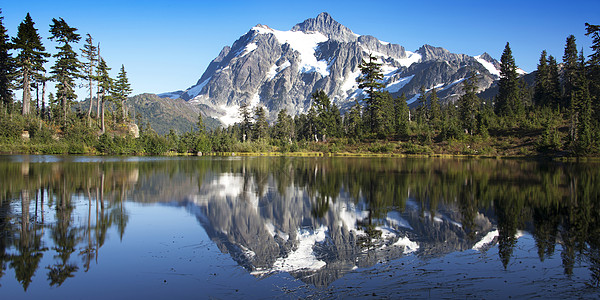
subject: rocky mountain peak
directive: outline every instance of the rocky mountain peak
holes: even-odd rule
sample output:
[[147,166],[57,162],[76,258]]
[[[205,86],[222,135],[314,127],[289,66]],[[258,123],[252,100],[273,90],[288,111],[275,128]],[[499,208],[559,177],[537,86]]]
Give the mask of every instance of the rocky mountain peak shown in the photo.
[[336,40],[344,42],[348,42],[356,40],[358,36],[349,29],[336,21],[326,12],[322,12],[315,18],[311,18],[306,20],[301,23],[296,24],[292,29],[292,31],[296,31],[309,32],[314,31],[319,32],[323,34],[330,39]]

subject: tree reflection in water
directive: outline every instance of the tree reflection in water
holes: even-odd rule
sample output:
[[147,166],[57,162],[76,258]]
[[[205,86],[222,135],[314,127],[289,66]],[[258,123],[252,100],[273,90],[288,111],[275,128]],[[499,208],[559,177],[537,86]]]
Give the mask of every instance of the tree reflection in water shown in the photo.
[[[559,248],[565,275],[570,276],[577,262],[584,261],[590,270],[590,286],[600,285],[600,169],[597,164],[545,163],[512,160],[305,158],[249,158],[229,159],[209,158],[153,159],[134,161],[114,161],[99,159],[86,162],[28,162],[26,158],[14,163],[9,157],[0,161],[1,186],[0,195],[0,281],[8,268],[14,269],[16,279],[27,289],[44,255],[53,255],[53,264],[44,266],[50,286],[59,286],[82,269],[86,273],[98,259],[109,228],[115,228],[122,240],[130,218],[123,203],[127,201],[147,203],[174,202],[193,206],[201,224],[220,249],[229,253],[238,263],[259,276],[293,255],[302,247],[302,238],[318,240],[313,247],[317,260],[327,262],[319,271],[300,269],[289,271],[315,285],[327,284],[351,270],[356,265],[369,266],[381,259],[393,259],[406,253],[411,242],[421,247],[409,249],[421,257],[435,257],[476,247],[487,236],[491,238],[488,242],[497,243],[499,258],[505,269],[509,269],[518,237],[525,232],[532,235],[540,262],[552,256]],[[75,199],[85,199],[77,205],[87,204],[85,220],[74,219]],[[327,230],[326,238],[315,237],[320,227]],[[306,228],[312,228],[314,236],[307,235]],[[393,245],[402,245],[398,251],[391,251]]]

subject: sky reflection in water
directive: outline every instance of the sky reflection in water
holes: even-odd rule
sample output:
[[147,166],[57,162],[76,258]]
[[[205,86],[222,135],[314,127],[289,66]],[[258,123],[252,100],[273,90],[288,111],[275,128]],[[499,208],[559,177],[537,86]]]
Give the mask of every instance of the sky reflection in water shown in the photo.
[[600,277],[598,165],[587,165],[484,160],[304,158],[192,158],[49,156],[4,156],[0,158],[0,231],[1,293],[16,298],[55,298],[80,293],[86,298],[127,297],[167,298],[224,297],[303,297],[315,295],[321,298],[345,296],[438,297],[446,296],[505,297],[554,296],[557,291],[566,296],[595,296]]

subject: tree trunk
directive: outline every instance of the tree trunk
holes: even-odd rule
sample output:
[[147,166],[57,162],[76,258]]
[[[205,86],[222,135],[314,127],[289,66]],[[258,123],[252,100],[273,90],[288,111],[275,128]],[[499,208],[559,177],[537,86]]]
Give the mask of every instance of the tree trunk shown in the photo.
[[30,110],[30,86],[29,75],[27,70],[24,70],[23,75],[23,84],[22,115],[24,115],[25,116],[29,114]]
[[44,114],[46,113],[45,99],[46,87],[46,80],[44,77],[42,84],[42,100],[41,98],[42,106],[42,119],[44,118]]
[[[101,109],[101,133],[104,134],[105,132],[105,107],[104,100],[102,99],[101,104],[102,108]],[[101,95],[101,99],[102,97],[103,99],[103,95]]]
[[[88,122],[90,121],[92,108],[93,104],[93,85],[92,87],[93,82],[91,76],[90,76],[89,81],[90,96],[89,105],[88,113],[87,114]],[[91,75],[92,74],[87,74],[89,75]]]

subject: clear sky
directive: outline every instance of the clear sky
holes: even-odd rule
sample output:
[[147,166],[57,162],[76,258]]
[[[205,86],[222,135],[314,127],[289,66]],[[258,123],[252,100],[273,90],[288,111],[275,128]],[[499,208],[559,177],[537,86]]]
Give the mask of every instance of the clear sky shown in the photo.
[[[517,65],[528,72],[535,70],[541,51],[545,49],[561,63],[566,37],[571,34],[575,35],[579,49],[583,48],[586,55],[590,53],[590,38],[586,36],[584,23],[600,24],[600,0],[541,1],[537,0],[466,1],[353,1],[304,0],[300,1],[193,1],[161,0],[129,1],[125,0],[71,1],[5,0],[0,3],[5,26],[11,36],[15,35],[19,23],[30,13],[47,49],[54,52],[54,44],[47,40],[52,18],[62,17],[70,26],[78,28],[81,35],[90,33],[96,42],[100,42],[101,52],[115,77],[122,63],[126,69],[135,94],[147,92],[158,93],[185,89],[195,84],[213,58],[218,55],[223,46],[230,45],[257,23],[264,24],[278,30],[288,30],[294,25],[325,11],[338,21],[360,35],[372,35],[383,41],[399,44],[412,52],[424,44],[447,48],[450,52],[477,55],[486,52],[499,60],[506,41],[510,43]],[[86,93],[79,92],[80,100]]]

